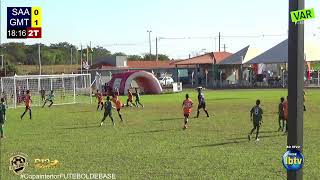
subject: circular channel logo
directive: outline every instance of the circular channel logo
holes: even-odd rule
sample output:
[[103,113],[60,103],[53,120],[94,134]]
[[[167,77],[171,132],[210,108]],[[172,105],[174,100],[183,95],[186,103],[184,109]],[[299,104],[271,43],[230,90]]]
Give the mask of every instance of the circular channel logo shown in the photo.
[[284,154],[282,158],[282,162],[287,171],[294,171],[298,170],[302,168],[304,163],[304,157],[302,153],[297,149],[288,149]]

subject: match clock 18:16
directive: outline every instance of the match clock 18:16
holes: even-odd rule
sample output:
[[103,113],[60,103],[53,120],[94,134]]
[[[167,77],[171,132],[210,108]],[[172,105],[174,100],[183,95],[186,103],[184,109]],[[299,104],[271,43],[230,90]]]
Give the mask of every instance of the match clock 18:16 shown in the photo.
[[20,39],[27,38],[41,38],[41,33],[42,35],[41,30],[43,29],[39,28],[21,28],[17,29],[8,29],[7,34],[7,38],[19,39],[22,38]]

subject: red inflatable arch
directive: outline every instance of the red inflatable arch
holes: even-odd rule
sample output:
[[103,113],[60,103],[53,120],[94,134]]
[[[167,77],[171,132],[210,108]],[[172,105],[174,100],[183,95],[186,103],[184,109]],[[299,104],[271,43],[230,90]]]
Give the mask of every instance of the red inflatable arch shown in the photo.
[[118,89],[120,95],[127,95],[127,91],[130,87],[133,80],[137,83],[139,87],[143,89],[146,94],[159,94],[162,92],[162,88],[159,82],[155,76],[151,73],[144,71],[130,71],[128,72],[120,73],[112,75],[112,79],[108,82],[109,89]]

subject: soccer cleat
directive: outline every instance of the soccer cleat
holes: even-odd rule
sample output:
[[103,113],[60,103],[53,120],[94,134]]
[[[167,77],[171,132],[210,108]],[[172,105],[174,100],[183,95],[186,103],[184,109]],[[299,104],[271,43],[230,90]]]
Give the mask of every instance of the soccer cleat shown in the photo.
[[247,135],[249,142],[251,139],[251,137],[249,133],[248,136]]
[[256,138],[256,141],[260,141],[260,139],[258,138]]
[[282,128],[280,126],[278,129],[278,132],[281,131]]
[[103,124],[103,123],[102,121],[100,124],[100,128]]
[[113,123],[113,126],[115,126],[115,123]]

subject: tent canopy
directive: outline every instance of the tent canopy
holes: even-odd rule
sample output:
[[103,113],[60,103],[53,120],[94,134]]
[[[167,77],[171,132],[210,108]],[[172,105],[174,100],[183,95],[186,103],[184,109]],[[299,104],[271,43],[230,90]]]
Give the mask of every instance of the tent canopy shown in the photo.
[[247,46],[246,47],[231,55],[219,63],[217,64],[226,65],[237,65],[242,64],[247,52],[249,48],[249,45]]
[[304,46],[305,46],[304,50],[306,55],[306,61],[320,61],[320,46],[319,42],[315,41],[305,41]]
[[255,57],[261,54],[263,51],[257,48],[249,47],[249,48],[245,56],[245,58],[244,58],[242,63],[244,64]]
[[287,63],[288,61],[288,41],[287,39],[285,40],[273,47],[245,63],[248,64],[262,64],[260,63],[269,64],[274,64]]

